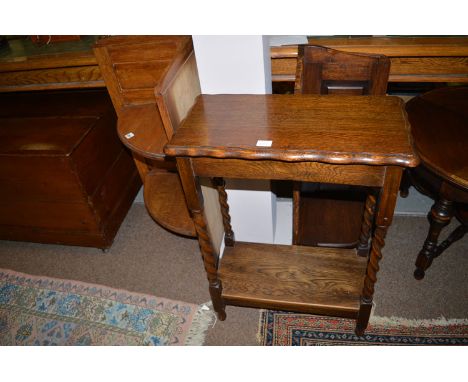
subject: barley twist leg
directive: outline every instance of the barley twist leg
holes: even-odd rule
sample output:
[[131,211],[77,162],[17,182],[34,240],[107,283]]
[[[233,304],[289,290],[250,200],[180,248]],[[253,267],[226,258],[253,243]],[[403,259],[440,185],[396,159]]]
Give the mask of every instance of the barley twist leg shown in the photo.
[[214,309],[217,313],[219,320],[223,321],[226,317],[225,308],[225,304],[221,296],[222,290],[222,285],[217,274],[218,258],[213,249],[208,232],[207,224],[202,213],[199,211],[192,211],[195,228],[197,232],[199,244],[209,285],[209,291],[212,301]]
[[369,245],[369,241],[375,213],[376,200],[375,196],[369,193],[367,197],[364,212],[363,219],[359,241],[357,249],[357,252],[359,256],[367,257],[370,249]]
[[388,227],[384,226],[377,226],[374,232],[372,243],[370,256],[366,271],[363,290],[361,295],[360,308],[357,321],[356,330],[355,329],[357,335],[362,335],[367,327],[371,311],[374,291],[374,285],[377,280],[377,273],[379,270],[379,263],[382,257],[382,251],[381,251],[385,244],[384,238]]
[[216,177],[212,179],[213,185],[217,188],[221,210],[225,235],[225,246],[234,246],[235,240],[234,232],[233,232],[231,224],[231,218],[229,212],[229,206],[227,202],[227,194],[225,188],[225,182],[223,178]]

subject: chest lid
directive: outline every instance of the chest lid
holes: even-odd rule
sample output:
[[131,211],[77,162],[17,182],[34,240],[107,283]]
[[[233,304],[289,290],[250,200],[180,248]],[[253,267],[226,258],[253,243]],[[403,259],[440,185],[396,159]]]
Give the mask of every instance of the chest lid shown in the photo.
[[0,156],[5,155],[24,155],[47,156],[69,156],[90,131],[100,117],[79,117],[67,116],[65,117],[14,117],[0,118]]

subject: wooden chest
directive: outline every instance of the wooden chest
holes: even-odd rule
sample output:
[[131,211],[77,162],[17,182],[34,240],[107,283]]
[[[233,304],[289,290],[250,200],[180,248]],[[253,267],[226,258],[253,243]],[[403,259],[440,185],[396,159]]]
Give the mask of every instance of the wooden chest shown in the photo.
[[106,90],[82,90],[30,93],[0,94],[0,239],[55,243],[106,248],[111,245],[117,231],[141,185],[140,179],[132,158],[120,141],[116,132],[116,115]]

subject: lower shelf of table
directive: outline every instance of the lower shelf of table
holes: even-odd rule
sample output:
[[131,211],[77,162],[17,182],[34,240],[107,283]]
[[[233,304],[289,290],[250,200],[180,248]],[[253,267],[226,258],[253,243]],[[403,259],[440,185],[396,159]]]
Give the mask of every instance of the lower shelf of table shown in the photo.
[[154,220],[167,229],[171,231],[182,235],[194,237],[196,234],[195,227],[186,205],[182,187],[178,173],[161,170],[153,170],[146,175],[144,182],[144,196],[145,204],[150,214]]
[[354,249],[319,248],[313,247],[263,244],[236,242],[234,247],[226,247],[218,269],[223,288],[222,296],[226,304],[292,311],[316,314],[323,314],[344,317],[355,318],[359,310],[360,298],[368,259],[357,256]]

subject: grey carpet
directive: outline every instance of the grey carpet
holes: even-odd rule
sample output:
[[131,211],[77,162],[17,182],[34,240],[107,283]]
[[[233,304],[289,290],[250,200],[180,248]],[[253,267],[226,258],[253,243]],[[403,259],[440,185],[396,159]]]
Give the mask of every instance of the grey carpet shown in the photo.
[[[134,204],[122,225],[111,248],[105,253],[98,249],[8,241],[0,241],[0,267],[37,275],[77,280],[199,304],[209,301],[206,278],[196,241],[171,234],[153,222],[142,204]],[[375,298],[376,305],[375,314],[381,316],[396,316],[410,318],[464,318],[468,317],[468,290],[467,286],[468,242],[467,238],[455,244],[434,262],[423,281],[416,281],[412,276],[416,255],[425,238],[428,228],[426,219],[414,217],[395,217],[393,225],[389,231],[376,287]],[[227,306],[227,321],[217,323],[207,333],[206,345],[255,345],[259,310]]]

